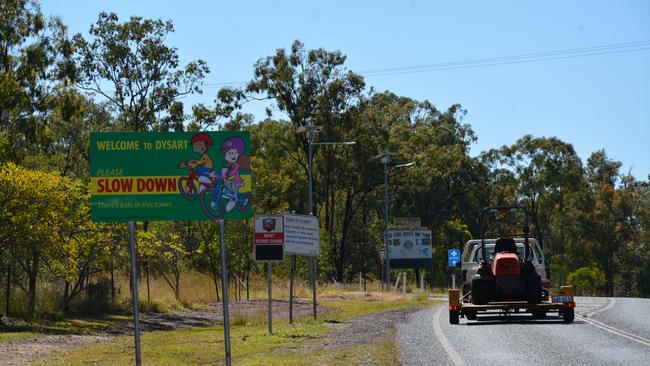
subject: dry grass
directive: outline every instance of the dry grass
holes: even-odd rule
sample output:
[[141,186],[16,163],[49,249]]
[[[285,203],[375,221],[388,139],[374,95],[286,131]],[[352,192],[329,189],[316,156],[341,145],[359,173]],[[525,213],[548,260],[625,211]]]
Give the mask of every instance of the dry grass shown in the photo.
[[[171,311],[181,308],[199,308],[216,302],[216,296],[212,274],[189,271],[182,274],[180,282],[180,301],[176,300],[173,290],[162,277],[150,275],[149,293],[151,300],[151,304],[147,304],[147,289],[145,275],[139,282],[139,298],[145,309],[149,308],[161,311]],[[430,296],[443,296],[443,291],[439,289],[422,292],[419,288],[412,286],[407,286],[407,294],[403,295],[401,289],[395,291],[381,290],[381,282],[367,282],[366,291],[357,283],[336,283],[318,284],[318,299],[330,300],[343,299],[369,301],[384,301],[388,302],[413,299],[413,295],[423,298]],[[267,298],[267,283],[266,276],[260,275],[250,275],[249,296],[251,300]],[[289,279],[273,278],[273,298],[283,300],[289,299]],[[311,288],[304,281],[296,280],[294,297],[306,301],[311,301],[312,295]],[[232,301],[237,298],[246,299],[246,289],[242,284],[231,278],[229,285],[229,296]],[[123,301],[129,302],[130,296],[128,277],[122,277],[117,280],[117,285]],[[221,278],[219,278],[219,295],[221,298]]]
[[[149,288],[149,296],[148,296],[146,279],[143,275],[138,283],[139,301],[146,302],[148,298],[153,302],[160,303],[171,309],[182,307],[201,307],[201,305],[214,304],[217,300],[213,279],[211,274],[196,272],[183,272],[180,281],[180,302],[176,300],[173,290],[162,277],[150,275]],[[265,277],[257,276],[250,276],[249,299],[267,299],[267,283]],[[273,279],[273,299],[287,299],[289,295],[289,279]],[[246,288],[231,277],[229,285],[229,297],[232,301],[236,298],[246,299]],[[119,277],[116,283],[119,292],[123,297],[130,298],[130,283],[128,277]],[[295,297],[307,299],[311,297],[311,290],[301,281],[297,281],[295,285]],[[220,276],[218,280],[220,298],[222,295],[221,280]]]

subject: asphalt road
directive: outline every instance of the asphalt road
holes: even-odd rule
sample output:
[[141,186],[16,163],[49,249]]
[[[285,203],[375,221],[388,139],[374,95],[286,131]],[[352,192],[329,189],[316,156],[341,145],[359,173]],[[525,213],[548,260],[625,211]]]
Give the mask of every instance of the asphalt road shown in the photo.
[[449,324],[447,304],[419,311],[410,316],[408,321],[398,326],[398,337],[403,365],[463,365],[468,364],[523,365],[650,365],[650,299],[620,298],[599,298],[577,297],[576,317],[574,323],[565,323],[554,315],[550,315],[544,320],[536,320],[524,315],[514,316],[507,320],[468,321],[462,317],[458,325]]

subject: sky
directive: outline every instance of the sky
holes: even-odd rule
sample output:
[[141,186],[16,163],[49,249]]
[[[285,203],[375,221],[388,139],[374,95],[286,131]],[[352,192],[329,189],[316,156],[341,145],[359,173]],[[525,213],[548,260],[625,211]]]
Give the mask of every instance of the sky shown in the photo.
[[[43,14],[60,16],[71,33],[86,33],[101,11],[115,12],[123,21],[133,15],[149,18],[172,19],[176,32],[168,38],[168,44],[177,47],[183,63],[198,59],[206,60],[211,70],[205,81],[204,94],[185,101],[210,104],[222,83],[247,82],[253,75],[253,65],[258,59],[274,54],[277,48],[288,48],[296,38],[312,49],[339,50],[347,56],[346,67],[355,72],[473,60],[646,41],[633,47],[627,45],[589,56],[576,52],[573,56],[532,62],[503,63],[451,69],[440,67],[412,73],[393,73],[389,75],[366,75],[366,85],[380,92],[388,90],[402,96],[429,101],[442,110],[458,102],[468,111],[464,121],[470,124],[479,139],[471,148],[472,155],[515,142],[524,135],[556,137],[572,144],[584,162],[596,150],[605,149],[610,158],[623,163],[622,173],[630,172],[639,179],[648,179],[650,170],[650,43],[650,1],[553,1],[337,1],[247,1],[41,0]],[[244,111],[255,115],[257,121],[264,118],[264,105],[250,104]]]

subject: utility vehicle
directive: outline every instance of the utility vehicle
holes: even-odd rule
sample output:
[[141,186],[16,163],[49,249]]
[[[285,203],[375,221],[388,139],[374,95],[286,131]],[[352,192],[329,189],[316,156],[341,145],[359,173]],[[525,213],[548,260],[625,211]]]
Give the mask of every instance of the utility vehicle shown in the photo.
[[459,289],[449,289],[449,312],[451,324],[458,324],[461,316],[469,320],[476,320],[479,315],[508,315],[514,313],[531,313],[534,319],[544,319],[548,313],[557,313],[566,322],[573,322],[575,305],[572,286],[562,286],[557,294],[553,294],[549,289],[548,275],[542,250],[535,239],[529,238],[528,215],[522,206],[485,207],[484,214],[495,213],[499,219],[524,212],[523,235],[505,235],[501,233],[498,238],[486,238],[485,220],[482,220],[480,241],[474,240],[467,243],[462,258],[470,261],[475,260],[477,265],[463,268],[464,281],[462,298]]

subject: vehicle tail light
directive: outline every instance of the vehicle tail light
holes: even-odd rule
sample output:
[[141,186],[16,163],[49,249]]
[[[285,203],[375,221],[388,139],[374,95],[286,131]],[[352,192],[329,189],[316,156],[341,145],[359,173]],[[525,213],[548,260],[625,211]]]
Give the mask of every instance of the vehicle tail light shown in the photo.
[[450,305],[449,308],[450,311],[455,311],[460,310],[461,307],[457,305]]
[[576,303],[572,301],[573,302],[569,302],[565,304],[565,307],[570,308],[574,308],[576,307]]

